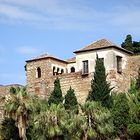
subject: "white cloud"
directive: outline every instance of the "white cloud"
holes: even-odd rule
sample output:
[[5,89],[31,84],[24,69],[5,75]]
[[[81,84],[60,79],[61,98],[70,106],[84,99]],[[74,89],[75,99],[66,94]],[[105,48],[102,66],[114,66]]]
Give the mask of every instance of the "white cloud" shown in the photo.
[[18,47],[16,51],[21,54],[26,54],[24,55],[28,54],[26,55],[31,54],[37,54],[38,52],[39,51],[35,48],[30,46],[21,46],[23,47]]
[[26,11],[22,8],[15,6],[3,4],[0,4],[0,14],[2,19],[15,20],[20,20],[35,21],[46,21],[47,19],[47,18],[41,15],[36,14],[38,13],[34,13],[27,11]]
[[[89,5],[88,3],[83,0],[70,0],[72,1],[58,0],[0,0],[0,10],[1,20],[10,20],[16,23],[16,22],[20,20],[24,21],[28,21],[29,25],[31,23],[37,24],[44,28],[59,29],[67,29],[72,30],[70,29],[85,30],[95,30],[98,28],[106,28],[106,26],[115,26],[119,28],[125,28],[126,30],[132,28],[136,30],[139,29],[140,19],[138,18],[140,14],[139,4],[140,6],[140,4],[138,0],[131,0],[131,5],[125,2],[125,1],[115,4],[111,7],[105,9],[103,8],[98,8],[97,9],[95,1],[91,2],[95,4]],[[103,1],[102,4],[104,4]],[[103,5],[100,6],[103,7]]]

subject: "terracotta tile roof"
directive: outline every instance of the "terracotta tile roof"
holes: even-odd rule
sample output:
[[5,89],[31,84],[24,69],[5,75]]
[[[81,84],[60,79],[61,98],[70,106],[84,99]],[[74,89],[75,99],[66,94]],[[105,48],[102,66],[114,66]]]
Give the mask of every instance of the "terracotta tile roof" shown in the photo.
[[75,63],[76,61],[76,57],[73,57],[66,60],[68,63]]
[[66,63],[67,63],[67,61],[60,59],[54,56],[47,53],[45,54],[43,54],[29,60],[26,60],[26,62],[29,62],[39,60],[51,58],[52,59]]
[[55,57],[47,53],[44,54],[40,55],[34,58],[34,59],[38,59],[50,57]]
[[126,52],[127,53],[128,53],[132,54],[133,53],[125,49],[118,46],[110,41],[106,39],[102,39],[97,41],[93,43],[92,43],[89,45],[81,49],[75,51],[74,53],[78,53],[83,52],[95,50],[108,48],[113,47]]

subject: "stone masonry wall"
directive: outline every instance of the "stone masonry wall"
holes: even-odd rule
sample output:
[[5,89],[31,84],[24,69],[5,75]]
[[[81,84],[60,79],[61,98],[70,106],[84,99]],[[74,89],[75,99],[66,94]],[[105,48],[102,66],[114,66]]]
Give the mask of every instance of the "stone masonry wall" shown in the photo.
[[122,74],[116,73],[118,72],[114,70],[109,72],[108,77],[108,81],[111,81],[112,85],[113,87],[114,85],[114,91],[127,92],[130,86],[131,80],[135,79],[136,78],[138,73],[138,69],[140,65],[140,55],[136,56],[131,56],[127,58],[127,64],[125,69],[123,69]]
[[[39,88],[41,85],[38,83],[45,83],[46,80],[49,75],[52,75],[51,68],[51,64],[49,59],[45,59],[45,60],[32,61],[27,63],[27,70],[26,72],[27,84],[30,92],[33,92],[40,93]],[[36,71],[37,67],[40,67],[41,69],[41,78],[37,78],[36,75]]]
[[[38,94],[40,96],[44,98],[45,96],[47,99],[49,92],[50,94],[51,90],[50,87],[47,86],[54,82],[53,78],[52,80],[53,75],[52,64],[56,64],[61,66],[66,67],[66,64],[62,62],[51,59],[42,59],[40,60],[32,61],[27,63],[27,72],[26,70],[27,83],[29,92],[33,92]],[[41,77],[39,78],[36,77],[36,70],[39,66],[41,69]]]
[[[48,98],[53,89],[54,84],[53,86],[54,81],[56,78],[57,77],[52,75],[51,63],[53,62],[45,62],[49,64],[44,64],[44,62],[40,62],[40,61],[28,65],[28,66],[33,67],[39,66],[38,65],[38,64],[43,68],[44,66],[44,70],[42,72],[42,79],[38,79],[34,78],[34,73],[31,71],[34,69],[29,69],[29,71],[27,71],[27,78],[30,91],[37,93],[42,97]],[[138,67],[140,64],[140,55],[138,56],[131,56],[127,58],[127,64],[125,68],[124,70],[123,68],[122,74],[117,73],[117,71],[116,70],[112,70],[108,72],[107,80],[109,81],[114,88],[113,90],[116,91],[123,92],[127,92],[127,91],[130,86],[130,81],[136,77],[138,72]],[[62,91],[64,95],[65,95],[70,86],[74,89],[79,103],[83,103],[85,100],[88,94],[91,87],[91,79],[93,78],[93,74],[92,73],[84,77],[81,74],[81,72],[75,72],[77,73],[72,73],[60,75],[58,76],[60,79]]]
[[[81,74],[81,72],[76,72],[78,73],[72,73],[55,76],[52,76],[45,80],[47,81],[43,82],[34,82],[36,83],[32,84],[32,88],[31,90],[29,89],[31,92],[35,92],[36,93],[41,97],[43,98],[47,98],[47,100],[53,90],[54,86],[54,80],[58,77],[60,78],[60,82],[63,95],[64,96],[66,94],[70,87],[71,86],[75,91],[76,96],[79,103],[83,103],[85,100],[88,94],[90,89],[91,84],[90,80],[91,81],[92,74],[90,74],[86,76],[83,77]],[[36,89],[38,89],[38,94],[36,91]]]
[[[90,74],[86,76],[82,76],[81,73],[82,72],[78,72],[76,73],[71,73],[58,76],[60,79],[61,88],[63,93],[63,95],[65,95],[69,89],[70,87],[70,86],[75,90],[75,94],[79,103],[83,103],[87,97],[88,94],[91,87],[91,82],[92,74]],[[54,86],[52,82],[49,82],[51,83],[47,86],[50,87],[51,92],[52,91]],[[50,79],[54,81],[56,78],[56,76],[54,76]]]

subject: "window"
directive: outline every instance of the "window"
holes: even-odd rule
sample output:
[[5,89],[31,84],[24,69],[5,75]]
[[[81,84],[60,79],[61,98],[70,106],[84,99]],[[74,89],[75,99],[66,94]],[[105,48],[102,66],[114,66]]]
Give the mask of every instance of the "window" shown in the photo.
[[122,57],[118,56],[117,57],[117,71],[118,73],[122,73]]
[[70,72],[73,73],[75,72],[75,68],[73,67],[72,66]]
[[88,74],[88,70],[89,72],[88,67],[88,60],[84,61],[83,62],[83,69],[82,74]]
[[39,66],[37,69],[37,78],[41,78],[41,68]]
[[61,74],[65,73],[64,72],[63,68],[62,70],[61,68]]
[[56,69],[54,65],[53,70],[53,75],[55,75],[55,69]]
[[60,75],[59,74],[60,69],[58,68],[57,67],[57,71],[56,75]]

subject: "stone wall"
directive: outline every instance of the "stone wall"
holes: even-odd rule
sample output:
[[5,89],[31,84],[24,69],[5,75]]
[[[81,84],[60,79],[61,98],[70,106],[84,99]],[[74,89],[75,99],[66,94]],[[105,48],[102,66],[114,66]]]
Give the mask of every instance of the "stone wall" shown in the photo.
[[[38,94],[42,94],[40,95],[45,96],[46,92],[47,92],[49,91],[46,91],[50,89],[47,89],[47,85],[45,85],[49,83],[46,81],[48,81],[52,78],[53,74],[52,64],[64,67],[65,69],[66,65],[66,64],[60,61],[58,61],[51,59],[45,59],[41,60],[43,59],[39,60],[33,61],[27,63],[26,67],[27,67],[26,75],[27,79],[27,85],[29,86],[28,88],[30,92],[36,92]],[[36,70],[39,66],[41,70],[41,76],[40,78],[36,77]]]
[[79,103],[83,103],[85,100],[88,94],[90,89],[91,84],[90,80],[91,81],[92,76],[91,75],[93,74],[90,74],[86,76],[82,76],[80,71],[76,73],[72,73],[60,75],[54,76],[49,77],[45,82],[36,82],[33,84],[32,85],[33,88],[32,89],[28,89],[31,91],[37,93],[40,97],[44,98],[48,98],[53,90],[54,86],[54,80],[58,77],[60,78],[60,82],[63,95],[64,96],[67,92],[69,90],[70,86],[75,90],[75,93],[77,97],[77,99]]
[[129,63],[128,67],[128,71],[130,74],[130,79],[136,78],[136,77],[138,73],[138,69],[140,66],[140,55],[136,55],[138,56],[133,56],[129,57],[128,61],[129,61],[128,65]]
[[[27,65],[31,67],[30,68],[27,72],[27,79],[29,87],[29,90],[38,94],[42,97],[48,98],[50,94],[53,90],[53,85],[54,81],[56,78],[56,76],[53,76],[51,66],[52,63],[51,60],[50,61],[40,62],[42,61],[34,62],[33,62],[30,64]],[[140,55],[138,56],[131,56],[127,58],[127,61],[125,69],[124,68],[121,74],[116,71],[117,70],[112,70],[108,71],[107,81],[111,82],[111,86],[114,87],[113,91],[126,92],[130,86],[130,81],[136,77],[138,72],[138,67],[140,64]],[[85,100],[88,94],[91,87],[91,80],[93,77],[93,73],[90,74],[86,76],[82,76],[80,71],[75,73],[72,73],[60,75],[58,76],[60,79],[62,91],[64,95],[65,95],[70,86],[74,89],[79,103],[83,103]],[[42,78],[40,79],[36,79],[35,77],[35,73],[31,71],[35,70],[33,68],[37,67],[39,64],[43,69],[42,74]],[[56,64],[58,62],[52,62]]]
[[114,91],[127,92],[130,86],[131,80],[135,79],[136,78],[138,73],[138,69],[140,65],[140,55],[136,55],[138,56],[131,56],[127,58],[127,64],[125,69],[123,69],[122,74],[117,73],[114,69],[114,71],[110,71],[108,75],[108,81],[111,81],[112,86],[114,86]]
[[[30,92],[34,92],[38,93],[40,92],[39,88],[40,90],[39,86],[40,87],[39,83],[45,83],[45,82],[49,75],[52,75],[51,66],[50,60],[48,59],[43,59],[45,60],[41,60],[28,62],[26,68],[27,66],[26,75],[28,88]],[[36,75],[36,70],[39,66],[41,69],[41,78],[37,78]]]
[[[91,87],[91,82],[92,74],[91,74],[84,76],[81,75],[81,72],[76,72],[78,73],[71,73],[58,76],[60,79],[61,88],[63,93],[63,95],[65,95],[69,89],[70,87],[71,86],[75,91],[76,96],[79,103],[83,103],[87,97],[88,94]],[[50,84],[48,86],[52,92],[54,85],[53,86],[53,82],[50,81]],[[54,81],[56,78],[56,76],[54,76],[50,79]]]

